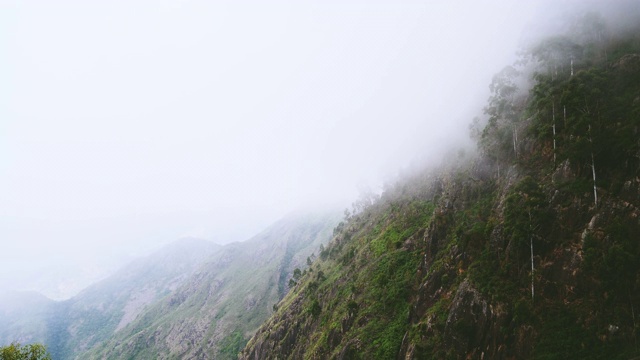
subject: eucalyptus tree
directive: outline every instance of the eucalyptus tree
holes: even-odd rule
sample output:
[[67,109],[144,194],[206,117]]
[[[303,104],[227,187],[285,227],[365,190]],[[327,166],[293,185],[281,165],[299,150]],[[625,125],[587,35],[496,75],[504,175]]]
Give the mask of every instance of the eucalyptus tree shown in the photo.
[[521,270],[520,262],[529,254],[530,272],[530,279],[531,299],[534,300],[535,292],[534,240],[542,242],[548,230],[550,224],[553,219],[549,211],[546,198],[539,184],[532,177],[524,177],[514,188],[506,199],[504,211],[505,225],[505,231],[509,238],[509,249],[510,255],[516,259],[519,274]]
[[518,159],[518,121],[522,112],[522,103],[517,83],[521,74],[521,72],[512,66],[507,66],[493,77],[490,87],[491,95],[483,113],[488,116],[488,122],[482,133],[480,144],[485,154],[497,161],[499,167],[501,162],[506,160],[511,152],[514,158]]

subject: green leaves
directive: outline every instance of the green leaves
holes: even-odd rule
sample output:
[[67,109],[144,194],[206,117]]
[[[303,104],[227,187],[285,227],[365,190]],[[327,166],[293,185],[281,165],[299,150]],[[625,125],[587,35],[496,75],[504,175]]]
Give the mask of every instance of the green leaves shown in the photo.
[[44,346],[40,344],[34,344],[22,345],[16,342],[15,342],[7,346],[0,348],[0,360],[51,360],[51,357]]
[[236,329],[220,341],[220,349],[218,353],[218,358],[227,359],[237,359],[239,353],[244,347],[247,343],[247,339],[245,339],[241,330]]

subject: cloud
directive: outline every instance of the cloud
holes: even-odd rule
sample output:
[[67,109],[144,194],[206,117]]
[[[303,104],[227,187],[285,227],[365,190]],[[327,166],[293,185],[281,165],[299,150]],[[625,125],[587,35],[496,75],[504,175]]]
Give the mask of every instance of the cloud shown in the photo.
[[527,2],[434,2],[404,1],[278,2],[137,1],[98,3],[67,1],[10,1],[0,18],[3,27],[1,44],[7,55],[0,58],[0,71],[7,100],[0,109],[0,218],[21,223],[18,227],[2,226],[0,237],[27,244],[13,252],[20,254],[31,248],[47,249],[32,257],[53,257],[61,249],[77,248],[63,257],[96,256],[100,248],[126,252],[171,240],[196,228],[199,234],[223,241],[241,240],[301,204],[317,202],[349,202],[357,195],[357,183],[378,184],[418,158],[437,158],[450,144],[466,139],[467,125],[485,100],[491,75],[513,59],[522,27],[538,4]]

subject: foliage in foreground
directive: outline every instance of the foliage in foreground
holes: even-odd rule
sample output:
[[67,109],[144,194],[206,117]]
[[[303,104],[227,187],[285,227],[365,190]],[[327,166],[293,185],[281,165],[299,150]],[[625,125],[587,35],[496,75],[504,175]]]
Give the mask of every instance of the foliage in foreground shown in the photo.
[[51,356],[47,351],[44,345],[38,344],[32,344],[22,345],[16,342],[11,344],[0,348],[0,360],[51,360]]

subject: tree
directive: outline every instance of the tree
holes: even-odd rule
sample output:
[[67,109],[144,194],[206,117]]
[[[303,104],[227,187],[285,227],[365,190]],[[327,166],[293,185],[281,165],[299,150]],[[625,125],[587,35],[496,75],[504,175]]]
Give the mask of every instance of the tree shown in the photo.
[[[371,206],[378,200],[379,196],[371,190],[368,186],[364,185],[360,185],[358,188],[359,194],[358,199],[352,204],[352,208],[351,217],[362,213]],[[345,220],[349,220],[348,213],[346,209],[345,214]]]
[[531,296],[533,301],[535,292],[534,285],[535,274],[534,259],[534,239],[540,242],[543,238],[542,234],[552,218],[546,208],[546,198],[539,184],[532,177],[524,177],[515,187],[512,193],[507,197],[505,207],[505,229],[506,233],[511,235],[511,249],[518,263],[518,273],[520,270],[519,262],[528,254],[530,262]]
[[568,82],[564,97],[567,103],[573,110],[569,120],[569,131],[574,140],[568,144],[569,159],[575,159],[584,164],[589,164],[593,181],[594,203],[597,208],[598,200],[596,181],[596,174],[595,159],[600,153],[605,152],[608,146],[606,140],[613,137],[605,119],[602,115],[606,101],[606,77],[602,70],[585,71],[574,77]]
[[[558,143],[558,134],[564,127],[557,123],[556,110],[556,97],[559,96],[559,88],[555,82],[551,80],[550,76],[543,74],[535,74],[536,84],[531,91],[533,95],[528,111],[537,119],[532,129],[537,135],[540,140],[546,141],[550,140],[553,147],[553,160],[554,168],[557,163]],[[552,139],[547,139],[550,134]]]
[[507,66],[501,71],[495,75],[490,86],[491,96],[490,95],[488,106],[484,108],[484,112],[488,117],[488,122],[481,136],[481,148],[485,154],[499,162],[505,160],[505,155],[512,151],[515,158],[518,158],[518,123],[520,111],[518,101],[520,93],[517,84],[516,84],[521,74],[517,69],[511,66]]
[[329,251],[326,249],[325,248],[323,244],[320,244],[319,252],[320,254],[320,258],[325,261],[329,254]]
[[571,38],[564,36],[555,36],[547,39],[537,44],[529,50],[529,54],[537,63],[540,69],[550,76],[552,80],[557,80],[561,74],[567,74],[570,78],[573,74],[574,60],[581,60],[583,52],[583,48],[574,42]]
[[14,341],[12,344],[0,348],[0,360],[51,360],[51,356],[47,351],[45,346],[40,344],[34,344],[22,345]]
[[299,268],[295,268],[293,274],[293,278],[296,282],[297,281],[302,277],[302,273],[300,269]]

